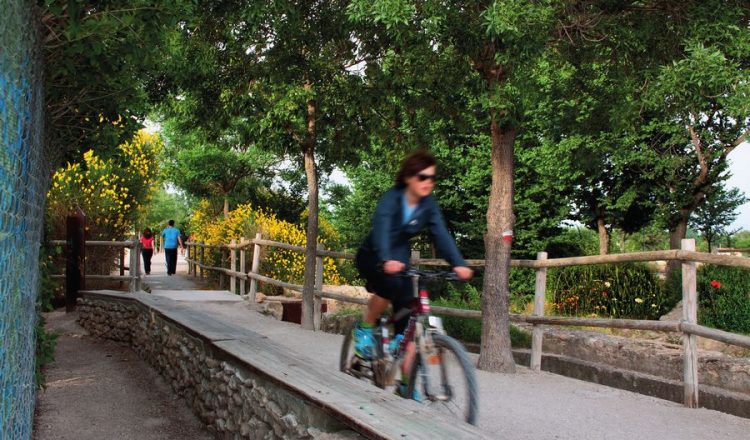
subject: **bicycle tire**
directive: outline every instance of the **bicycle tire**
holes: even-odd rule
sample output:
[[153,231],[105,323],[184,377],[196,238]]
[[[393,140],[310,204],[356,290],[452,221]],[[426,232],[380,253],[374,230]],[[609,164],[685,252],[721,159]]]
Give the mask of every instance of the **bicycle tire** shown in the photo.
[[[365,380],[378,387],[384,388],[385,366],[383,361],[384,355],[381,347],[376,342],[375,347],[375,358],[369,361],[361,361],[365,371],[361,376],[358,375],[350,370],[355,357],[353,339],[353,331],[356,325],[356,321],[346,326],[340,355],[339,366],[340,371],[363,380]],[[370,371],[370,376],[365,372]]]
[[[478,415],[478,394],[475,369],[464,348],[458,341],[448,336],[435,333],[431,336],[435,346],[440,352],[440,362],[441,390],[452,388],[446,372],[448,368],[446,364],[448,357],[444,352],[449,352],[455,357],[462,372],[456,376],[463,380],[466,390],[465,401],[458,404],[451,402],[463,412],[462,420],[476,426]],[[409,384],[407,388],[407,396],[412,396],[416,387],[423,395],[424,402],[428,404],[436,402],[429,399],[430,391],[427,384],[418,377],[419,370],[427,367],[419,351],[409,372]],[[449,401],[455,400],[451,394]]]
[[349,362],[354,353],[352,345],[353,339],[353,332],[356,322],[352,322],[345,327],[344,334],[344,339],[342,345],[340,357],[339,367],[341,372],[348,373]]

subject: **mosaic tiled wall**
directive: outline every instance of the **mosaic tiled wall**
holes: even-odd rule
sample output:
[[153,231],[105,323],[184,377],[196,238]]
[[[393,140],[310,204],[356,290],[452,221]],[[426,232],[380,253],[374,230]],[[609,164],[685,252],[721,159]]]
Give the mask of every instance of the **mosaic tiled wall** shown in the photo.
[[31,435],[35,395],[34,368],[34,350],[35,302],[39,288],[38,257],[42,231],[43,207],[48,180],[43,141],[43,100],[42,85],[43,77],[35,3],[27,0],[0,0],[0,439],[29,439]]

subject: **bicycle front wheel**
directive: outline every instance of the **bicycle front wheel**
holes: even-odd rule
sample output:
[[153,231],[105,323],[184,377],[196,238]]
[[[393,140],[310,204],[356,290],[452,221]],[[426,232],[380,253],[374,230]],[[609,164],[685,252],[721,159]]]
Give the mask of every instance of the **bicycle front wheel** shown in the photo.
[[421,400],[427,405],[442,413],[448,414],[474,425],[476,424],[478,409],[478,394],[474,367],[466,352],[460,343],[449,336],[438,334],[431,335],[433,348],[424,353],[418,353],[414,363],[411,368],[408,392],[409,397],[415,395],[415,389],[421,396]]

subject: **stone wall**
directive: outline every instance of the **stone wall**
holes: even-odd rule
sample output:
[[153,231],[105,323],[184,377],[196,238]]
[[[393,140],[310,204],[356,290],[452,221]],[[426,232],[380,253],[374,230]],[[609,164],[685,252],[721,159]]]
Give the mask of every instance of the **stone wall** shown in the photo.
[[328,414],[305,401],[284,387],[265,378],[242,360],[231,357],[212,346],[211,342],[160,316],[138,302],[80,298],[79,303],[79,323],[95,337],[110,339],[130,345],[136,352],[159,372],[176,393],[183,397],[202,421],[221,438],[284,439],[333,439],[362,438]]

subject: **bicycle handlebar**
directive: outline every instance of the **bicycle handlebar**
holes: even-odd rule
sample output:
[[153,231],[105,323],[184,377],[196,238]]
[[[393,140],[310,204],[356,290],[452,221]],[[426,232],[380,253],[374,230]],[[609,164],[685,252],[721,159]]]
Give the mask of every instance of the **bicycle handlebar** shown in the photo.
[[438,271],[426,271],[413,268],[409,268],[401,272],[401,276],[410,277],[415,277],[432,280],[435,279],[443,279],[451,281],[462,281],[455,272],[442,270]]

